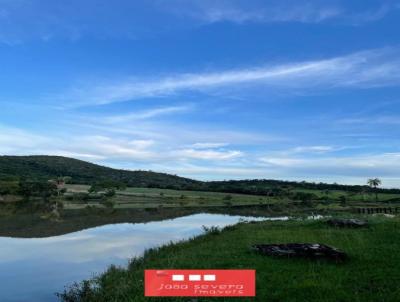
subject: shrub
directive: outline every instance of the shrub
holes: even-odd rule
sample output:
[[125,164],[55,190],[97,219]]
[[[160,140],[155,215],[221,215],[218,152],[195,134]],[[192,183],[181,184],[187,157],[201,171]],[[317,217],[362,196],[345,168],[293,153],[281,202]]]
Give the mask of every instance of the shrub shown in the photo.
[[204,225],[202,227],[203,229],[206,234],[217,235],[221,233],[221,229],[219,227],[215,226],[208,227]]
[[108,197],[112,197],[115,196],[116,192],[115,189],[107,189],[105,193],[104,192],[104,196]]
[[232,198],[232,195],[225,195],[223,199],[226,200],[232,200],[233,196]]
[[115,202],[111,200],[108,199],[102,202],[102,203],[105,207],[113,209],[111,208],[114,208],[115,204]]
[[345,206],[346,204],[347,199],[346,196],[342,195],[339,197],[340,204],[341,206]]
[[74,193],[72,196],[73,200],[76,201],[82,201],[86,202],[90,197],[88,193],[85,193],[82,192],[78,193]]

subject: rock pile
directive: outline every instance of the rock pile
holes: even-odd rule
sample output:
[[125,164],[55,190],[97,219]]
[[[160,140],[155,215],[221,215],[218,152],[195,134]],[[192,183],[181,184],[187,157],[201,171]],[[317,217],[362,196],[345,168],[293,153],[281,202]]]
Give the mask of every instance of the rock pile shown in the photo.
[[347,257],[346,253],[335,248],[323,244],[315,243],[289,243],[285,244],[258,244],[253,246],[252,248],[257,251],[265,255],[281,257],[296,257],[316,259],[329,259],[334,260],[338,262],[344,261]]
[[368,225],[368,222],[366,221],[355,219],[330,219],[326,222],[330,225],[337,227],[363,227]]

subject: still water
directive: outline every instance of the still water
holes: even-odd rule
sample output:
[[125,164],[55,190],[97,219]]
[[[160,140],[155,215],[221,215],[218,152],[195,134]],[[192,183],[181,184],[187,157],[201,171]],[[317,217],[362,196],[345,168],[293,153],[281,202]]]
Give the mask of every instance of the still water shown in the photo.
[[[129,258],[141,255],[146,249],[162,245],[172,241],[184,240],[202,233],[202,226],[217,226],[222,227],[237,223],[240,219],[257,220],[261,218],[210,214],[197,214],[173,219],[154,222],[133,224],[129,223],[107,225],[59,236],[44,238],[20,238],[0,237],[0,302],[51,302],[58,301],[54,292],[61,292],[65,285],[88,278],[105,270],[110,264],[126,265]],[[273,219],[288,219],[286,217]]]

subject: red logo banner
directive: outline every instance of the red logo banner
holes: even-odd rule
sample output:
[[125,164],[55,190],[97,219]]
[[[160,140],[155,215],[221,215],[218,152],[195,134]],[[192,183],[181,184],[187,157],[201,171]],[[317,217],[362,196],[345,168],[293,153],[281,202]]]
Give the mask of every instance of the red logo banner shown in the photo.
[[195,296],[236,297],[240,296],[244,297],[255,296],[255,270],[145,270],[145,296],[189,296],[193,297]]

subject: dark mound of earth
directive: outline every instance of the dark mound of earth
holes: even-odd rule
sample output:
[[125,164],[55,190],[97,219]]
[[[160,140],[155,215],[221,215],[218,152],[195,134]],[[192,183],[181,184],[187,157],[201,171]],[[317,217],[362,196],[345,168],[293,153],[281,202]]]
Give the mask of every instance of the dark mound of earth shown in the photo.
[[326,222],[330,225],[337,227],[363,227],[368,225],[368,222],[366,221],[355,219],[330,219]]
[[262,254],[270,256],[285,257],[291,258],[292,257],[297,257],[315,259],[327,259],[334,260],[338,262],[344,261],[347,257],[346,253],[335,248],[323,244],[315,243],[289,243],[285,244],[258,244],[251,247]]

